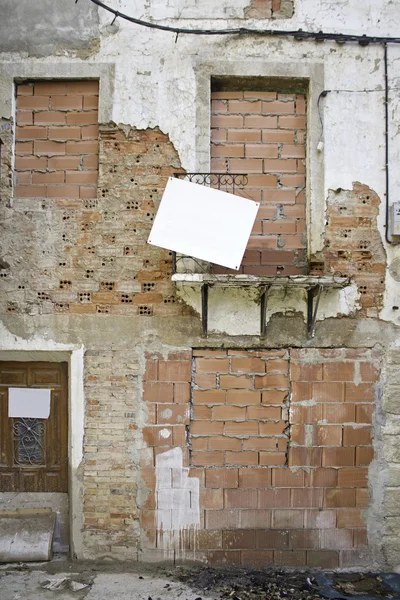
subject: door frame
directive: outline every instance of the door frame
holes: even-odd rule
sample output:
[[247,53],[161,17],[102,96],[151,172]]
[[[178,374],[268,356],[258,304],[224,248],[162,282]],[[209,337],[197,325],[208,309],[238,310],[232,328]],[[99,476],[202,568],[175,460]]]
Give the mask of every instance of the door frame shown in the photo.
[[68,484],[70,549],[69,553],[71,558],[84,558],[83,537],[83,489],[82,470],[85,402],[84,393],[84,347],[69,346],[46,340],[22,340],[13,335],[3,341],[0,334],[0,361],[31,362],[68,362]]

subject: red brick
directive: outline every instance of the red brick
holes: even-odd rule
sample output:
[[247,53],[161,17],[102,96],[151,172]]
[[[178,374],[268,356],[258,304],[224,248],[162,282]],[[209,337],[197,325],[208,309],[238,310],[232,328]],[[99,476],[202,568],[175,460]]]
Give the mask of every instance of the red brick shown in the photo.
[[185,382],[191,382],[191,363],[188,361],[181,362],[169,361],[159,361],[159,379],[162,381]]
[[304,116],[279,116],[279,128],[288,129],[304,129],[306,125],[305,118]]
[[174,402],[178,404],[184,404],[190,401],[190,384],[188,383],[174,383]]
[[242,528],[251,529],[265,529],[270,528],[271,524],[271,511],[263,509],[249,509],[240,511],[240,524]]
[[312,485],[315,487],[337,487],[337,475],[338,471],[335,469],[318,468],[312,470]]
[[356,416],[354,420],[358,423],[365,423],[372,424],[372,421],[375,407],[371,404],[362,405],[364,404],[359,404],[355,406],[355,412]]
[[72,141],[66,143],[66,150],[67,154],[98,154],[98,141]]
[[212,451],[212,450],[225,451],[223,450],[240,451],[242,448],[242,440],[238,438],[234,438],[225,436],[213,436],[208,439],[208,444],[207,448]]
[[57,186],[47,186],[47,197],[52,198],[79,198],[79,187],[71,185],[61,185]]
[[166,404],[157,407],[157,423],[160,424],[164,423],[171,424],[175,424],[179,423],[184,424],[189,424],[189,409],[186,405]]
[[295,567],[305,566],[306,562],[306,551],[302,550],[274,550],[274,563],[280,565]]
[[89,171],[83,170],[85,171],[66,171],[66,183],[83,185],[88,184],[96,184],[98,176],[96,171]]
[[261,142],[261,131],[252,129],[248,130],[244,129],[237,129],[239,130],[232,129],[228,129],[228,142]]
[[245,421],[241,422],[229,421],[225,423],[225,435],[242,436],[254,435],[258,435],[259,431],[259,424],[255,421]]
[[200,451],[196,451],[192,453],[192,464],[196,466],[208,466],[206,465],[215,466],[224,465],[224,452],[212,452]]
[[361,362],[359,366],[360,368],[360,374],[363,382],[375,382],[378,380],[378,376],[379,372],[376,366],[369,362]]
[[288,373],[289,368],[289,364],[287,360],[277,359],[272,359],[267,361],[267,372],[270,373],[283,373],[287,375]]
[[246,407],[228,406],[215,406],[212,410],[212,418],[215,420],[234,421],[232,420],[239,421],[244,421],[246,417]]
[[305,148],[303,144],[289,145],[291,144],[283,144],[281,149],[280,156],[282,158],[305,158]]
[[295,402],[312,400],[313,395],[313,387],[312,383],[306,382],[298,382],[294,381],[296,382],[292,382],[291,389],[291,401]]
[[292,361],[290,366],[291,380],[294,381],[303,381],[307,382],[312,381],[322,381],[322,364],[316,363],[297,363]]
[[22,110],[30,109],[35,110],[46,110],[49,108],[50,96],[41,96],[39,97],[30,95],[28,96],[17,96],[17,110],[21,109]]
[[27,125],[33,125],[33,112],[31,111],[18,111],[16,116],[17,118],[17,125],[22,125],[20,126]]
[[369,504],[369,490],[370,489],[366,488],[355,489],[356,497],[356,506],[362,508],[367,508]]
[[355,530],[354,533],[354,547],[356,548],[364,546],[368,546],[368,539],[367,530],[366,530],[360,529],[362,530]]
[[67,94],[90,95],[99,95],[99,80],[85,80],[77,81],[67,81]]
[[27,186],[16,186],[14,191],[15,197],[42,198],[47,197],[47,188],[44,186],[35,186],[29,185]]
[[203,356],[204,357],[224,357],[227,355],[227,351],[222,349],[215,350],[205,349],[193,349],[192,353],[193,357]]
[[15,169],[23,171],[24,170],[45,170],[47,165],[47,158],[41,158],[34,156],[29,156],[23,157],[17,156],[15,159]]
[[227,403],[231,405],[242,405],[247,406],[260,404],[261,398],[261,394],[259,391],[247,390],[244,389],[240,390],[228,390],[227,395]]
[[48,141],[34,141],[34,153],[38,155],[52,155],[56,154],[61,155],[65,154],[66,144],[62,142]]
[[344,398],[344,384],[339,382],[338,383],[322,382],[315,382],[313,385],[313,398],[318,402],[343,402]]
[[207,404],[211,405],[218,404],[225,404],[226,394],[225,390],[193,390],[193,400],[194,404]]
[[232,358],[232,372],[251,372],[264,373],[266,362],[259,358]]
[[256,438],[251,438],[243,440],[243,450],[254,450],[258,451],[267,450],[271,450],[275,451],[277,443],[275,438],[271,437],[272,438],[266,437],[254,437]]
[[254,568],[266,568],[264,566],[273,564],[273,550],[241,550],[241,564],[244,566],[250,566]]
[[222,435],[224,431],[224,422],[212,421],[201,420],[199,421],[192,421],[190,427],[190,431],[192,435]]
[[340,508],[337,512],[337,527],[346,529],[357,528],[365,528],[364,510],[357,508]]
[[288,376],[282,373],[276,374],[268,374],[264,376],[255,376],[255,387],[259,389],[262,388],[288,388]]
[[217,115],[212,115],[211,120],[211,127],[220,128],[239,128],[243,126],[243,116],[239,115],[224,115],[221,114]]
[[356,448],[356,460],[355,462],[356,466],[367,466],[371,463],[374,458],[374,449],[371,447],[360,447]]
[[257,508],[258,500],[258,494],[257,490],[245,489],[226,489],[225,492],[225,508]]
[[33,150],[33,142],[19,142],[17,141],[15,145],[15,151],[16,155],[28,155],[32,154]]
[[261,101],[241,100],[229,100],[229,113],[261,113]]
[[198,438],[192,437],[191,442],[191,447],[194,452],[196,450],[201,451],[205,451],[209,449],[209,438],[205,437],[202,437]]
[[56,171],[54,172],[48,172],[44,173],[38,172],[34,172],[32,175],[32,184],[51,184],[64,183],[65,176],[64,171]]
[[333,362],[331,363],[324,363],[323,368],[323,376],[325,381],[353,381],[354,377],[354,363],[350,362]]
[[225,375],[220,375],[220,388],[226,388],[224,389],[233,388],[253,388],[253,377],[249,377],[244,375],[243,376]]
[[275,390],[268,390],[262,392],[262,401],[261,399],[262,404],[283,404],[288,394],[287,390],[283,391]]
[[368,483],[368,468],[344,468],[338,470],[338,487],[367,487]]
[[236,530],[232,531],[223,531],[223,547],[229,549],[246,549],[255,548],[256,531],[248,530]]
[[97,124],[93,124],[86,126],[82,126],[80,127],[81,135],[81,139],[84,140],[96,139],[97,141],[99,134],[99,125]]
[[265,406],[248,406],[247,413],[248,419],[253,419],[262,421],[269,420],[273,420],[277,421],[281,419],[281,410],[279,407]]
[[199,372],[201,371],[207,373],[212,373],[229,372],[229,360],[226,358],[196,358],[195,362],[196,364],[196,371]]
[[213,158],[216,157],[228,158],[229,157],[244,157],[244,144],[231,144],[233,145],[225,144],[211,144],[211,155]]
[[324,448],[323,451],[322,466],[326,467],[329,466],[334,466],[338,467],[347,466],[353,466],[355,462],[355,448]]
[[366,384],[361,383],[358,385],[351,383],[345,383],[345,401],[348,402],[365,402],[363,403],[374,402],[375,396],[373,384],[366,383]]
[[[48,169],[77,169],[80,164],[80,158],[73,156],[55,156],[57,157],[52,157],[48,159]],[[43,158],[37,160],[41,160],[46,161],[46,159],[44,158]]]
[[210,565],[241,565],[241,553],[239,550],[235,551],[221,551],[215,550],[217,551],[211,551],[207,552],[207,563]]
[[303,530],[293,530],[289,531],[289,544],[292,549],[310,549],[319,547],[320,543],[321,532],[317,530]]
[[281,466],[285,465],[286,461],[286,452],[259,452],[259,464],[263,466]]
[[[290,508],[290,489],[273,489],[271,490],[259,490],[258,495],[258,508]],[[268,548],[274,546],[263,545],[258,547],[264,547]],[[283,546],[275,546],[278,547],[285,547]]]
[[[192,548],[196,550],[201,550],[213,548],[213,549],[222,548],[222,531],[212,531],[195,529],[190,532],[191,541],[190,543]],[[203,492],[200,490],[200,494]]]
[[308,489],[294,488],[291,492],[291,506],[294,508],[318,508],[323,506],[323,489]]
[[372,429],[369,427],[354,428],[346,425],[343,429],[343,446],[369,446],[372,442]]
[[274,435],[282,435],[286,427],[286,423],[283,421],[279,421],[277,422],[267,422],[261,423],[259,424],[260,428],[260,435],[267,435],[265,436]]
[[29,84],[25,85],[21,84],[16,86],[17,95],[33,95],[34,88],[32,84]]
[[48,138],[48,134],[47,127],[35,126],[28,126],[20,127],[16,126],[16,140],[45,140]]
[[305,179],[304,175],[300,174],[285,174],[280,177],[280,182],[282,186],[287,187],[297,187],[304,186],[305,184]]
[[254,468],[243,468],[239,470],[239,487],[244,488],[262,488],[270,486],[271,482],[271,470],[264,468],[260,469]]
[[[51,101],[51,105],[52,109],[57,110],[81,110],[83,106],[83,98],[81,95],[75,96],[70,94],[63,96],[56,96],[52,97]],[[93,108],[97,107],[97,98],[96,100],[96,104]]]
[[313,444],[317,446],[342,446],[342,427],[337,425],[324,425],[314,427],[313,436]]
[[193,409],[193,419],[195,420],[202,419],[211,420],[212,417],[211,408],[207,406],[198,405],[200,406],[194,406]]
[[[143,439],[145,443],[149,446],[172,446],[172,427],[159,426],[161,427],[147,427],[143,428]],[[169,435],[166,434],[169,433]]]
[[143,397],[144,401],[148,402],[167,403],[173,403],[173,387],[171,383],[149,383],[145,382],[143,387],[144,391]]
[[89,125],[98,123],[98,114],[97,110],[92,111],[66,112],[66,120],[68,125]]
[[237,488],[239,484],[238,475],[238,469],[218,469],[206,470],[206,488]]
[[307,566],[311,568],[315,568],[315,567],[327,569],[336,569],[339,565],[339,553],[331,550],[322,551],[320,550],[316,551],[310,550],[307,553]]
[[324,506],[329,508],[348,507],[355,507],[356,503],[356,495],[354,489],[325,489],[325,495]]
[[205,510],[205,517],[206,529],[213,530],[225,530],[231,528],[238,528],[238,510]]
[[269,129],[273,129],[277,127],[277,116],[270,116],[253,115],[249,116],[244,116],[244,128]]
[[54,111],[42,111],[34,113],[34,121],[35,125],[65,125],[66,121],[66,117],[65,113]]
[[227,451],[226,454],[225,463],[228,465],[246,465],[253,466],[258,465],[258,453],[256,452],[247,451],[235,452],[231,452]]
[[49,138],[53,140],[79,140],[81,136],[81,131],[79,127],[70,127],[66,126],[64,127],[49,127]]
[[348,404],[323,404],[323,419],[327,422],[331,424],[340,423],[349,423],[355,421],[355,409],[354,405]]
[[290,447],[288,454],[288,463],[290,467],[296,466],[313,467],[320,467],[322,459],[322,448],[310,448],[294,447]]
[[274,488],[289,487],[304,487],[304,470],[291,471],[290,469],[274,469],[272,473],[272,485]]

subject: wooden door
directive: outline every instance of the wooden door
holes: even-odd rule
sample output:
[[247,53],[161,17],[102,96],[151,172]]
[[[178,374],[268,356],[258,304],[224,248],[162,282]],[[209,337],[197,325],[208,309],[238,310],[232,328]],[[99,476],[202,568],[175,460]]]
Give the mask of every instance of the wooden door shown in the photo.
[[[68,420],[67,363],[21,362],[0,362],[0,492],[68,492]],[[8,418],[8,388],[27,388],[51,388],[51,399],[49,419]]]

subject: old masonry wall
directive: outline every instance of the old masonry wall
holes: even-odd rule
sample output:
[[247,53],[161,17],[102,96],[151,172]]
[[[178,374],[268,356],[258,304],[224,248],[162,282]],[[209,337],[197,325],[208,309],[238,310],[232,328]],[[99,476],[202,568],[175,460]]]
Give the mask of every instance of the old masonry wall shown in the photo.
[[[54,40],[55,47],[40,48],[45,60],[4,41],[0,58],[1,218],[0,259],[0,360],[69,360],[71,432],[70,449],[70,511],[74,557],[180,561],[192,559],[217,564],[236,564],[397,569],[400,516],[399,392],[399,339],[397,246],[385,242],[385,211],[383,53],[381,46],[308,42],[263,36],[211,38],[178,36],[137,28],[120,20],[110,29],[109,15],[80,13],[81,43]],[[269,298],[267,338],[260,341],[258,294],[254,291],[210,291],[209,337],[202,336],[199,290],[171,282],[171,253],[145,243],[168,177],[177,172],[210,170],[211,81],[242,85],[245,77],[262,81],[261,91],[285,95],[287,104],[304,92],[307,102],[305,155],[283,157],[285,141],[270,142],[273,156],[226,156],[217,139],[215,160],[250,160],[256,176],[274,177],[275,196],[259,225],[275,245],[270,250],[292,256],[294,269],[303,269],[305,239],[311,274],[343,274],[352,278],[351,286],[322,295],[314,338],[306,339],[306,306],[302,292],[274,291]],[[400,3],[342,3],[317,0],[266,2],[239,0],[198,5],[181,0],[165,4],[153,1],[125,3],[127,13],[182,25],[274,27],[392,34]],[[400,157],[398,98],[390,90],[390,194],[395,199],[400,182],[394,166]],[[389,45],[389,87],[395,89],[400,55],[397,46]],[[303,180],[289,187],[273,160],[292,160],[289,174]],[[305,215],[305,234],[292,254],[283,237],[297,236]],[[299,144],[297,123],[285,133]],[[272,114],[274,135],[280,134],[279,116]],[[286,86],[300,77],[301,91]],[[206,8],[213,8],[213,22],[208,19]],[[270,126],[260,125],[266,139]]]

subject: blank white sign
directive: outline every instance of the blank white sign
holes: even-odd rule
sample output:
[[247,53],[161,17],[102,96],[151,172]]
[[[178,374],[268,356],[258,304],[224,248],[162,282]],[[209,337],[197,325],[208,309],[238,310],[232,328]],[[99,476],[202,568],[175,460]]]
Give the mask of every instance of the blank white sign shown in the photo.
[[204,186],[174,178],[169,178],[148,240],[150,244],[233,269],[239,269],[260,204],[241,197]]
[[50,399],[51,389],[19,388],[9,388],[8,416],[14,418],[33,418],[48,419],[50,412]]

